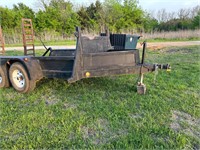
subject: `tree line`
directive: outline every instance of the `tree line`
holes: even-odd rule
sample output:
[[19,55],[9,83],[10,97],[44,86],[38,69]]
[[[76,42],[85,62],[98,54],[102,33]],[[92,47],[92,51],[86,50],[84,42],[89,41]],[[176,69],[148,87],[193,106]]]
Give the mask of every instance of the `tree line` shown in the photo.
[[5,7],[0,7],[0,24],[4,30],[10,30],[21,31],[21,18],[30,18],[33,20],[34,28],[36,32],[53,31],[61,35],[66,36],[71,35],[74,31],[74,26],[81,26],[82,30],[89,32],[96,32],[105,31],[105,29],[109,29],[112,33],[119,32],[129,32],[129,33],[142,31],[146,32],[159,31],[171,31],[191,29],[196,29],[200,28],[200,6],[197,6],[191,9],[181,9],[177,12],[168,13],[165,9],[158,11],[156,15],[155,15],[142,9],[139,5],[137,0],[106,0],[103,2],[97,0],[88,6],[74,6],[71,1],[59,0],[39,0],[41,8],[36,12],[31,8],[22,3],[15,4],[12,9]]

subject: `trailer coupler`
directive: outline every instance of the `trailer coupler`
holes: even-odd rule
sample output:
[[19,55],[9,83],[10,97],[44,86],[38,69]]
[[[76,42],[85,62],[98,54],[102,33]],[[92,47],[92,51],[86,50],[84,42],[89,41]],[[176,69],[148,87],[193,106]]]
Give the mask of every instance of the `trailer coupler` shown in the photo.
[[158,69],[165,69],[167,71],[171,71],[171,66],[168,64],[162,65],[164,64],[154,64],[154,70],[152,71],[156,71]]

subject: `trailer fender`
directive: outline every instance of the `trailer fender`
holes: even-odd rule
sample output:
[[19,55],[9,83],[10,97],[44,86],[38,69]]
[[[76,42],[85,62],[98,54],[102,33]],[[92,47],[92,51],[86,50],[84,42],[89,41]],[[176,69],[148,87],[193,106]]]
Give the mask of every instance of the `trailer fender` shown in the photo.
[[19,58],[21,59],[17,58],[10,58],[12,59],[2,60],[1,59],[1,64],[6,64],[7,62],[8,67],[12,65],[13,63],[18,62],[22,64],[27,72],[29,79],[30,80],[34,80],[36,81],[42,79],[44,77],[42,71],[41,67],[38,60],[37,59],[27,58]]
[[25,67],[29,76],[30,81],[31,80],[35,80],[36,81],[42,79],[44,77],[42,71],[42,69],[40,65],[38,60],[34,59],[30,59],[32,60],[28,60],[23,62],[25,64],[23,64]]

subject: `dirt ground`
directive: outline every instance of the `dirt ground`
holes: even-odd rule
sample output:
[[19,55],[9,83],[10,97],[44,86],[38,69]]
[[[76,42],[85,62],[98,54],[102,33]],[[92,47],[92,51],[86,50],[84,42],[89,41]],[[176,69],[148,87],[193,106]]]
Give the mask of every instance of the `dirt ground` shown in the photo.
[[[200,41],[184,41],[182,42],[157,42],[147,43],[147,48],[153,50],[157,50],[161,49],[165,47],[169,47],[173,46],[177,47],[188,46],[199,45],[200,47]],[[138,42],[137,48],[142,48],[141,44],[139,43]]]

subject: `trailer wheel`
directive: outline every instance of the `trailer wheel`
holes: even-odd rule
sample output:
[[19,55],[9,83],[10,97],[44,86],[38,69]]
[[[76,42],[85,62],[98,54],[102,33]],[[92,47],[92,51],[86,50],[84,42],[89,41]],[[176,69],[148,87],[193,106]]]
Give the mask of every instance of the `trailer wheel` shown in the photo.
[[9,70],[9,77],[13,87],[14,87],[15,90],[21,93],[27,93],[33,90],[34,90],[36,84],[35,81],[31,80],[30,81],[27,73],[27,72],[21,63],[15,62],[17,63],[12,64]]
[[5,88],[10,86],[8,75],[8,72],[5,65],[1,65],[3,66],[0,66],[0,88]]

